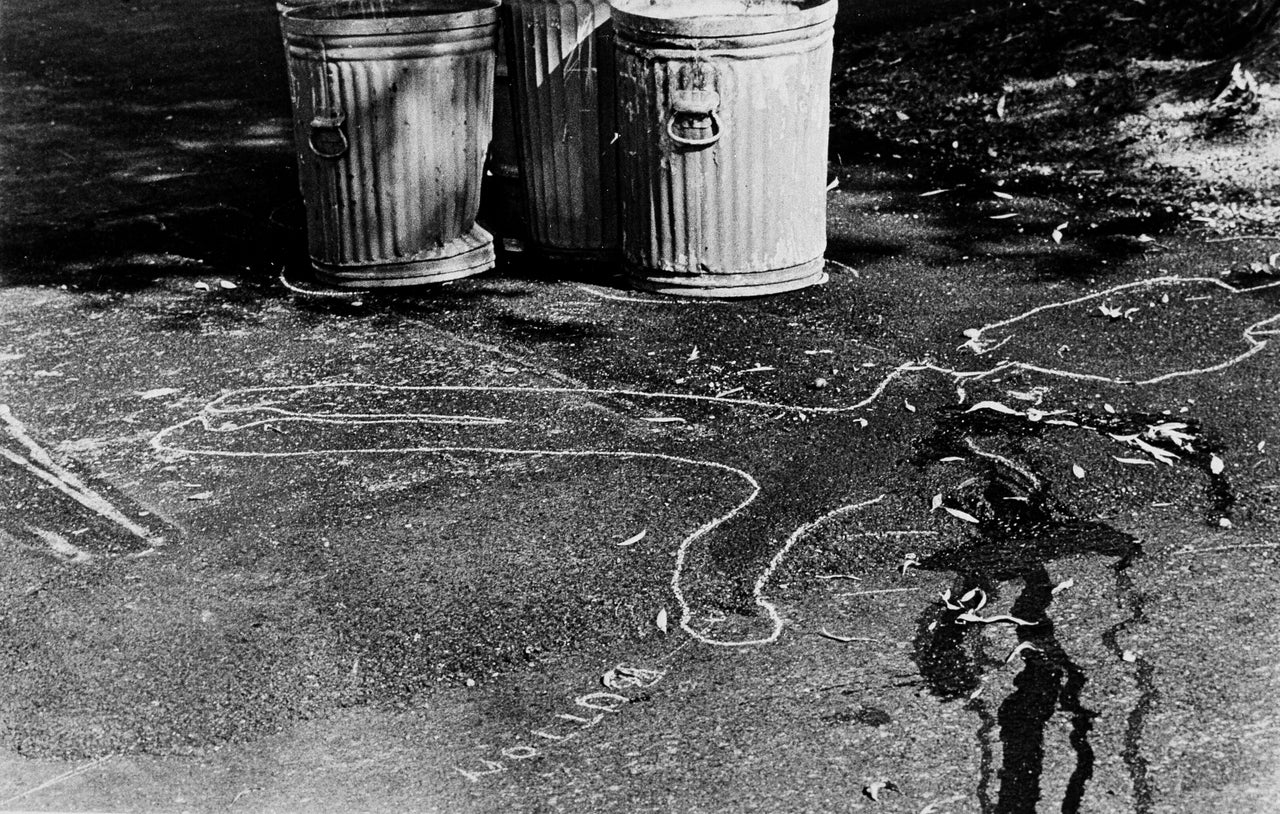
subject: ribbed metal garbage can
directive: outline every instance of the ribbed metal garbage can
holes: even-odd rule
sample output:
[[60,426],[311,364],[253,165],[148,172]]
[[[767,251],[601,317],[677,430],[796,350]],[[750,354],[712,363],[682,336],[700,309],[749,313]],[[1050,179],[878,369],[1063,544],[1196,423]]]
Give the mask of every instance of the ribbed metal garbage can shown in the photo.
[[796,289],[823,281],[826,240],[826,181],[832,36],[837,0],[790,2],[728,0],[614,0],[613,11],[616,38],[623,256],[632,283],[648,290],[702,297],[754,296]]
[[498,0],[403,0],[385,5],[360,1],[302,5],[284,12],[283,27],[287,43],[300,180],[307,212],[308,248],[319,278],[341,287],[386,287],[438,282],[471,275],[494,266],[491,234],[475,224],[485,158],[491,134]]
[[536,247],[552,258],[596,261],[617,258],[618,239],[613,47],[608,0],[506,0],[510,15],[512,51],[509,56],[515,91],[515,108],[530,234]]

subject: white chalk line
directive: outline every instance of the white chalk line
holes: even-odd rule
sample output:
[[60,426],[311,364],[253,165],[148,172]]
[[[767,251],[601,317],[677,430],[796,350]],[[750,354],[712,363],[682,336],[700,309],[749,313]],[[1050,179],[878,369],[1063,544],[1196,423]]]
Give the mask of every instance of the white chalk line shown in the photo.
[[[198,423],[208,432],[234,432],[287,421],[337,425],[398,424],[409,423],[478,426],[510,423],[496,417],[431,413],[306,413],[274,407],[280,402],[262,402],[238,406],[225,406],[228,401],[249,396],[344,388],[388,392],[605,396],[698,402],[807,414],[843,414],[865,409],[877,400],[894,381],[909,372],[935,372],[960,382],[985,378],[1013,368],[1072,379],[1136,385],[1154,384],[1174,378],[1219,371],[1243,361],[1265,348],[1267,341],[1253,339],[1258,329],[1280,319],[1280,313],[1251,325],[1243,334],[1252,347],[1243,353],[1215,366],[1165,374],[1145,380],[1136,381],[1043,367],[1023,362],[1007,361],[986,370],[958,370],[926,362],[905,362],[892,369],[864,399],[845,406],[811,406],[683,393],[652,392],[620,388],[457,385],[384,385],[373,383],[341,382],[255,387],[229,391],[205,405],[200,414],[158,432],[151,442],[154,451],[234,458],[278,458],[349,454],[465,454],[571,458],[600,457],[624,460],[656,460],[723,471],[741,478],[749,487],[747,496],[729,511],[710,520],[679,543],[670,587],[680,607],[680,627],[695,639],[709,645],[740,647],[776,642],[784,625],[776,607],[762,594],[773,574],[794,545],[823,523],[841,515],[879,502],[884,496],[842,507],[796,529],[780,548],[753,585],[753,601],[768,615],[773,629],[767,637],[743,640],[718,640],[693,629],[689,622],[694,615],[682,588],[685,564],[692,545],[746,509],[757,497],[761,488],[750,472],[714,461],[637,451],[528,449],[456,445],[435,445],[386,448],[344,448],[276,452],[193,449],[168,444],[169,435]],[[967,332],[975,346],[984,332],[1014,324],[1046,310],[1077,304],[1138,287],[1199,282],[1215,284],[1235,294],[1280,286],[1280,282],[1240,290],[1216,278],[1159,277],[1128,283],[1069,300],[1038,306],[1014,317]],[[212,418],[250,412],[268,412],[276,416],[240,424],[225,423],[215,426]],[[976,450],[982,456],[995,459],[1000,457]]]
[[734,303],[726,300],[704,299],[661,299],[636,297],[613,294],[585,284],[575,283],[574,287],[601,299],[612,301],[645,304],[674,305],[684,306],[689,305],[730,305]]
[[[1261,328],[1280,319],[1280,313],[1253,323],[1244,329],[1243,337],[1248,347],[1245,351],[1223,362],[1205,367],[1167,373],[1147,379],[1132,380],[1044,367],[1030,363],[1014,361],[1005,361],[985,372],[966,374],[952,373],[958,378],[982,379],[1011,370],[1018,370],[1084,381],[1139,386],[1157,384],[1174,379],[1219,372],[1242,362],[1264,349],[1268,340],[1260,340],[1255,337],[1274,334]],[[1244,288],[1236,287],[1219,278],[1164,276],[1130,282],[1068,300],[1041,305],[1010,318],[966,331],[969,340],[960,347],[968,347],[978,356],[1000,347],[982,348],[980,340],[984,333],[1012,325],[1049,310],[1071,306],[1103,298],[1135,288],[1192,284],[1210,284],[1223,289],[1235,296],[1280,286],[1280,281]]]
[[89,771],[101,765],[115,756],[109,754],[83,765],[58,775],[43,783],[0,802],[0,806],[9,805],[42,790],[46,789]]
[[155,535],[125,515],[71,472],[57,464],[48,453],[27,434],[23,425],[13,414],[8,405],[0,404],[0,420],[4,425],[5,434],[17,441],[26,450],[27,456],[6,448],[0,448],[0,455],[12,463],[24,469],[82,505],[116,524],[154,548],[164,544],[164,539]]
[[[248,395],[340,387],[360,387],[359,383],[261,387],[229,392],[209,403],[200,414],[158,432],[150,442],[156,453],[236,458],[282,458],[364,454],[377,455],[425,454],[430,455],[466,454],[557,458],[602,458],[620,460],[653,460],[720,471],[736,476],[747,485],[747,495],[728,511],[715,517],[681,540],[676,550],[670,588],[680,610],[679,626],[692,638],[710,646],[739,647],[768,644],[778,640],[785,625],[776,607],[764,597],[764,590],[781,562],[798,542],[822,524],[834,518],[876,503],[884,497],[842,507],[796,529],[778,550],[752,586],[752,599],[770,621],[771,633],[761,638],[738,640],[717,639],[693,628],[694,612],[683,588],[688,557],[693,545],[746,509],[759,495],[760,485],[750,473],[726,463],[653,452],[605,450],[568,450],[455,445],[400,446],[383,448],[356,447],[277,451],[201,449],[170,443],[170,435],[196,425],[207,432],[224,434],[238,432],[279,421],[279,417],[236,424],[217,420],[221,417],[260,409],[252,404],[233,407],[221,406],[228,400]],[[333,420],[270,408],[290,421],[356,425],[368,423],[363,419]],[[487,387],[370,385],[383,390],[446,391],[493,391]],[[565,388],[495,388],[501,391],[571,393],[584,392]],[[390,414],[375,423],[413,423],[412,419]],[[432,423],[439,423],[439,414],[430,414]],[[380,414],[368,413],[359,415],[369,418]],[[467,424],[475,416],[466,416]]]

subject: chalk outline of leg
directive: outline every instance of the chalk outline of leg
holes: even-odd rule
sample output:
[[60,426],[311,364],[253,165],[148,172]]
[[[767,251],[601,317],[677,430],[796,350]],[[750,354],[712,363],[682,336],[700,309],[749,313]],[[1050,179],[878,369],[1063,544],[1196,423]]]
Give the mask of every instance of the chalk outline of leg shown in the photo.
[[[287,393],[342,388],[396,392],[437,392],[532,393],[542,395],[603,395],[707,401],[806,412],[840,412],[857,409],[874,400],[906,368],[900,367],[888,376],[866,401],[847,408],[811,408],[746,400],[622,390],[600,389],[436,385],[383,385],[367,383],[323,383],[293,386],[252,387],[226,392],[203,406],[197,415],[159,431],[149,442],[156,453],[238,458],[283,458],[365,454],[463,454],[563,458],[595,457],[618,460],[656,460],[733,474],[747,485],[747,496],[729,510],[713,518],[682,539],[677,549],[669,587],[680,608],[679,626],[692,638],[704,644],[726,647],[744,647],[770,644],[778,640],[785,624],[776,606],[763,596],[765,587],[794,545],[826,521],[880,502],[885,495],[835,509],[793,530],[753,584],[752,600],[767,615],[773,630],[765,637],[732,641],[714,638],[693,627],[693,611],[681,586],[689,550],[694,544],[750,506],[761,492],[759,482],[747,471],[720,462],[652,452],[605,450],[569,450],[448,445],[407,446],[380,448],[335,448],[319,450],[265,451],[195,449],[168,443],[171,435],[198,424],[202,430],[213,433],[233,433],[273,423],[298,422],[352,426],[379,424],[450,424],[462,426],[494,425],[508,421],[484,416],[431,413],[337,413],[316,415],[286,410],[267,403],[233,407],[221,406],[228,400],[254,394]],[[238,425],[223,419],[248,412],[268,412],[273,416]]]

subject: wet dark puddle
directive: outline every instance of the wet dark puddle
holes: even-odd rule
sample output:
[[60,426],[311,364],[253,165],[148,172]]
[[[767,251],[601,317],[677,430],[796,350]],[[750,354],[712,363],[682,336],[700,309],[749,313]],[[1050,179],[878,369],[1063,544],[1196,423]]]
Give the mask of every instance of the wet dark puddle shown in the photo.
[[[1098,714],[1081,700],[1089,677],[1059,640],[1051,612],[1056,591],[1048,566],[1056,560],[1086,556],[1109,559],[1117,602],[1127,618],[1097,634],[1118,660],[1129,662],[1139,698],[1127,716],[1122,757],[1130,778],[1135,811],[1151,811],[1152,793],[1147,762],[1140,749],[1146,718],[1158,696],[1154,683],[1154,666],[1137,654],[1125,652],[1117,640],[1127,628],[1144,623],[1144,595],[1135,586],[1129,566],[1144,553],[1138,539],[1100,520],[1077,517],[1054,497],[1053,484],[1022,462],[983,450],[980,439],[1036,436],[1055,426],[990,411],[964,412],[958,408],[941,413],[933,435],[918,442],[916,464],[923,467],[948,456],[964,457],[982,471],[968,482],[964,504],[946,503],[976,519],[964,541],[920,559],[920,569],[956,574],[948,602],[933,603],[918,616],[913,658],[929,692],[942,701],[963,700],[980,722],[974,736],[982,759],[977,791],[983,813],[1014,814],[1043,810],[1041,780],[1046,761],[1046,729],[1057,714],[1067,716],[1072,772],[1060,799],[1052,806],[1064,812],[1079,812],[1097,759],[1090,738]],[[1194,422],[1184,420],[1182,430],[1197,440],[1190,443],[1149,436],[1147,442],[1206,474],[1209,518],[1224,516],[1236,499],[1223,474],[1212,472],[1214,451]],[[1170,420],[1167,416],[1142,414],[1058,415],[1054,418],[1074,422],[1067,426],[1100,434],[1109,443]],[[1017,591],[1008,614],[1018,639],[1016,654],[990,652],[980,632],[992,612],[981,607],[1007,591]],[[1021,666],[1009,695],[999,702],[982,699],[984,675],[1006,668],[1006,660]],[[999,739],[1001,759],[997,772],[993,737]]]

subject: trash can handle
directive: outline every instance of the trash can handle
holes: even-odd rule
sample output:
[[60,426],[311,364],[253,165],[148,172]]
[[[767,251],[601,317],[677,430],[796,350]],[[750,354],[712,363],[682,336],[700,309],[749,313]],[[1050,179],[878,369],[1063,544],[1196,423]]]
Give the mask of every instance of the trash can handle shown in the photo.
[[[720,140],[722,128],[717,112],[720,102],[720,95],[714,91],[698,90],[679,90],[672,93],[671,101],[671,113],[667,121],[667,132],[672,141],[683,146],[697,148],[711,146]],[[701,138],[688,138],[677,133],[675,128],[677,119],[682,116],[700,116],[710,118],[711,135]]]
[[349,142],[342,126],[345,121],[345,115],[340,113],[326,115],[322,114],[314,116],[309,126],[308,142],[311,149],[318,157],[329,159],[337,159],[346,153],[349,148]]

